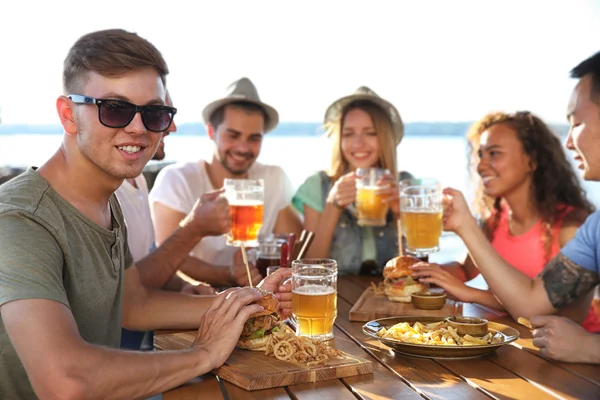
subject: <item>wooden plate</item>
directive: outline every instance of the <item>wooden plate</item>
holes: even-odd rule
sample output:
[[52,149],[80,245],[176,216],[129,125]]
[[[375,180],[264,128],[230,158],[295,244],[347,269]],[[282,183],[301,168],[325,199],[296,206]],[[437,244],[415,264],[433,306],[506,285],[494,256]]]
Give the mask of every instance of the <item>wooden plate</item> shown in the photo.
[[488,327],[490,332],[494,333],[501,333],[504,342],[496,344],[468,346],[451,346],[416,344],[403,342],[396,339],[377,337],[377,333],[382,327],[389,328],[398,323],[407,322],[411,325],[418,321],[425,324],[442,321],[445,319],[438,316],[399,316],[379,319],[370,321],[363,326],[363,332],[367,335],[394,349],[396,352],[408,355],[427,358],[450,359],[462,359],[480,357],[491,353],[503,346],[518,339],[520,335],[517,330],[509,326],[493,322],[489,322]]

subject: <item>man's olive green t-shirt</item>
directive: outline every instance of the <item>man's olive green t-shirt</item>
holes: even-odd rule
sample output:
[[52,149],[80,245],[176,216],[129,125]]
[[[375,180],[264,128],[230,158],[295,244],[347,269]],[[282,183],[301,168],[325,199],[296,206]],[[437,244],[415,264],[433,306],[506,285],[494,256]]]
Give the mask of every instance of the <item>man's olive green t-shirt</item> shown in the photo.
[[[109,201],[112,214],[112,230],[107,230],[90,220],[57,193],[34,169],[30,169],[0,187],[0,306],[13,301],[28,299],[44,299],[58,302],[69,308],[77,325],[80,335],[86,342],[118,348],[120,343],[124,272],[133,262],[126,240],[127,235],[121,210],[114,194]],[[4,324],[0,319],[0,399],[23,399],[36,398],[23,366],[7,334]],[[20,323],[27,324],[29,316],[24,314]]]

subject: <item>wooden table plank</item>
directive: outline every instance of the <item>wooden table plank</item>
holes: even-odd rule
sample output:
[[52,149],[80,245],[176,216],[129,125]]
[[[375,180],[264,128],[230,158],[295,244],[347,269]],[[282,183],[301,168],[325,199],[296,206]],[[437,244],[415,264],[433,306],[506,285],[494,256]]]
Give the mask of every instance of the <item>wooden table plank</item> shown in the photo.
[[304,399],[322,399],[326,400],[333,399],[343,399],[356,400],[356,398],[348,388],[338,379],[334,380],[322,381],[311,383],[301,384],[287,387],[292,395],[301,400]]
[[206,374],[178,387],[173,389],[163,394],[163,400],[194,400],[202,398],[205,399],[225,399],[218,381],[213,374]]
[[551,394],[525,380],[508,370],[507,370],[485,358],[477,358],[465,360],[438,360],[439,363],[444,366],[457,375],[496,397],[510,399],[535,399],[552,398]]
[[335,325],[346,332],[360,343],[364,350],[377,359],[385,367],[405,382],[409,382],[414,389],[432,399],[477,399],[489,398],[433,360],[429,359],[405,356],[397,354],[377,340],[373,340],[365,336],[362,332],[362,324],[350,322],[347,318],[351,305],[343,299],[338,299],[338,317]]
[[544,386],[547,390],[552,392],[563,398],[580,399],[600,399],[600,386],[593,383],[551,363],[542,358],[513,346],[504,346],[494,354],[486,357],[502,367],[530,381]]
[[335,336],[335,347],[351,355],[369,359],[373,361],[373,373],[342,378],[342,382],[351,388],[351,390],[366,399],[380,399],[385,398],[394,399],[398,398],[407,399],[420,399],[421,397],[408,385],[387,369],[377,360],[363,350],[354,340],[347,336],[345,332],[336,327],[334,332]]
[[247,391],[227,381],[221,380],[227,394],[227,398],[231,400],[243,400],[250,399],[248,400],[283,399],[291,399],[288,393],[283,387],[250,391]]

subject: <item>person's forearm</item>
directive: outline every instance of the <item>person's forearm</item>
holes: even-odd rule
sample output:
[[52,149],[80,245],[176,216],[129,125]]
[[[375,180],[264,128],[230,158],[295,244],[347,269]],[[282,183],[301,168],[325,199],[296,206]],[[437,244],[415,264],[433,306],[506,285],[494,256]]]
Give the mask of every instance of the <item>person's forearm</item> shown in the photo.
[[582,352],[582,356],[583,362],[596,364],[600,364],[600,334],[588,333],[589,342],[589,346],[581,346],[580,351]]
[[189,256],[190,252],[202,238],[199,232],[191,225],[185,225],[185,219],[181,227],[177,228],[169,238],[168,238],[150,254],[136,263],[138,267],[141,279],[145,286],[153,288],[163,288],[176,271],[182,266]]
[[220,287],[236,285],[231,276],[230,267],[228,266],[213,265],[205,261],[192,256],[188,256],[184,263],[181,265],[179,269],[194,280],[204,282],[216,287]]
[[461,263],[457,262],[452,262],[441,265],[444,269],[445,270],[455,277],[463,282],[468,281],[467,276]]
[[504,311],[504,307],[498,300],[490,291],[486,290],[482,290],[474,288],[471,288],[469,296],[468,302],[476,303],[497,310]]
[[203,349],[195,348],[178,351],[144,352],[132,352],[106,348],[84,343],[74,356],[62,361],[68,365],[61,366],[67,371],[62,390],[74,398],[99,399],[123,399],[146,398],[163,392],[180,385],[198,376],[210,371],[214,367]]
[[322,213],[311,245],[305,257],[314,258],[322,258],[329,257],[329,254],[336,226],[343,210],[330,203],[326,203]]
[[176,273],[175,273],[163,287],[164,290],[179,292],[187,282],[183,279]]
[[125,295],[124,300],[122,323],[123,327],[130,330],[142,331],[158,329],[190,329],[197,328],[204,313],[208,309],[215,297],[216,296],[202,296],[152,289],[146,289],[146,293],[143,297],[135,298]]
[[556,311],[548,308],[548,298],[543,299],[535,295],[533,280],[509,264],[497,253],[474,220],[472,224],[457,232],[464,242],[468,249],[473,261],[485,279],[493,293],[513,317],[550,314]]

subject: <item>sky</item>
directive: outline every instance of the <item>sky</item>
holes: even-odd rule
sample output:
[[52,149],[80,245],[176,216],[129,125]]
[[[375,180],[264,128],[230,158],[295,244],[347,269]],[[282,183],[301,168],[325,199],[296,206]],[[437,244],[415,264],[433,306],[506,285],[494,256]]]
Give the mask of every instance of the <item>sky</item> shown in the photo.
[[321,121],[325,110],[331,102],[365,85],[396,105],[405,122],[424,121],[473,121],[489,111],[528,109],[550,122],[565,122],[565,109],[574,81],[567,76],[571,68],[600,49],[600,0],[407,1],[355,0],[252,1],[106,0],[98,2],[2,0],[0,4],[0,115],[3,124],[58,124],[54,101],[61,93],[62,63],[70,47],[82,35],[99,29],[120,28],[136,32],[150,41],[161,51],[169,66],[168,86],[178,111],[176,122],[200,122],[202,108],[209,102],[222,96],[226,87],[241,76],[248,76],[256,85],[262,100],[278,109],[282,121]]

